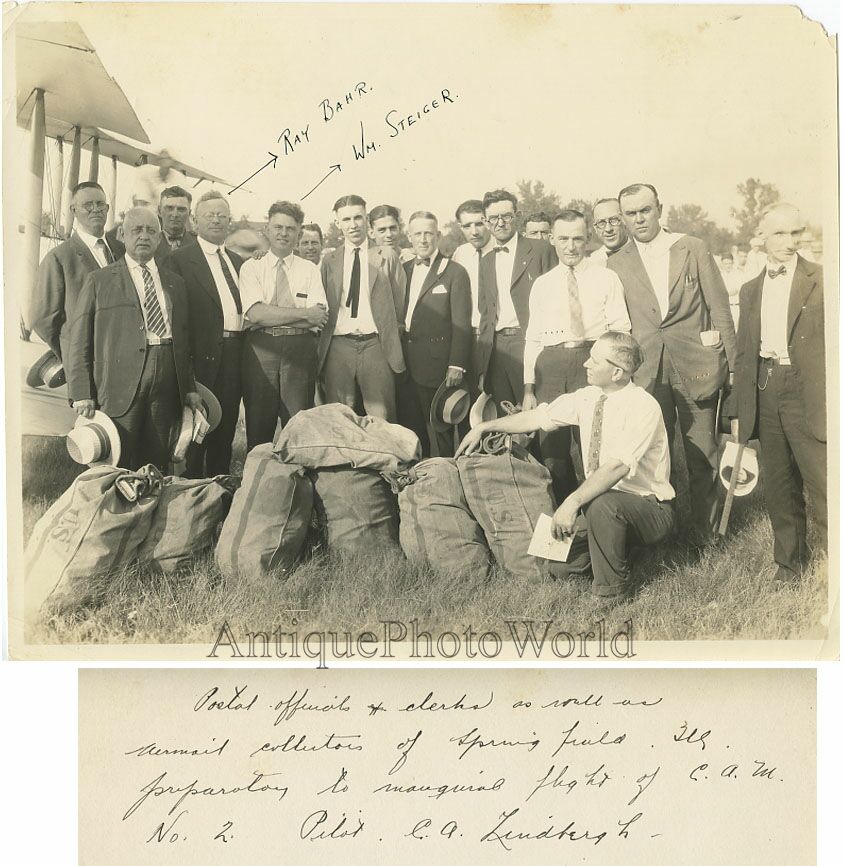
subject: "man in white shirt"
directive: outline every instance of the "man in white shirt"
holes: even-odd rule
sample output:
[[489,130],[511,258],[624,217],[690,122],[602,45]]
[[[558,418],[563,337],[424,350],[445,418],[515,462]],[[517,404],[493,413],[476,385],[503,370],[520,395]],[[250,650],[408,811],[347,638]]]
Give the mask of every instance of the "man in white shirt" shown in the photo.
[[601,248],[592,252],[589,257],[590,264],[606,267],[608,259],[625,245],[628,239],[628,234],[622,218],[619,204],[617,198],[602,198],[595,202],[593,209],[593,226],[602,244]]
[[186,476],[192,478],[209,477],[230,472],[232,444],[237,424],[242,396],[242,363],[245,329],[239,279],[243,259],[223,246],[230,228],[230,209],[226,197],[217,190],[208,190],[197,202],[195,212],[198,234],[196,242],[176,250],[165,264],[184,280],[191,314],[191,342],[195,378],[215,393],[222,410],[222,418],[216,429],[206,435],[203,443],[190,445],[186,459]]
[[125,256],[115,263],[89,273],[74,306],[69,326],[67,380],[68,394],[77,413],[90,419],[97,408],[113,419],[121,438],[120,465],[133,470],[150,462],[165,472],[170,459],[169,435],[184,406],[196,411],[203,403],[196,392],[191,360],[189,309],[185,285],[177,274],[157,266],[153,256],[159,240],[160,227],[157,215],[147,207],[130,208],[124,222]]
[[328,302],[328,318],[320,336],[318,366],[327,402],[339,402],[354,408],[358,403],[358,389],[366,413],[392,422],[396,420],[395,374],[404,373],[405,367],[398,324],[404,310],[406,300],[405,277],[398,255],[388,246],[370,247],[367,241],[367,217],[365,200],[356,195],[345,195],[334,204],[335,221],[344,237],[344,244],[323,257],[320,268]]
[[327,303],[319,269],[312,263],[295,254],[305,215],[297,204],[281,200],[271,206],[268,213],[269,252],[261,258],[245,261],[240,271],[240,290],[243,312],[251,327],[246,337],[242,364],[243,374],[243,395],[246,420],[247,448],[273,441],[278,421],[283,427],[297,411],[313,408],[317,370],[317,334],[327,320]]
[[653,185],[638,183],[624,188],[619,195],[620,208],[631,239],[608,260],[607,267],[617,272],[623,285],[633,333],[645,356],[634,380],[655,396],[662,408],[669,442],[674,442],[674,432],[679,422],[688,470],[693,523],[689,536],[692,546],[702,546],[715,538],[718,520],[719,495],[716,419],[719,390],[726,384],[735,359],[735,331],[724,281],[709,250],[700,239],[663,230],[660,221],[663,208]]
[[574,535],[567,563],[554,571],[572,576],[592,577],[592,594],[607,604],[624,598],[629,589],[630,547],[656,544],[668,536],[674,524],[674,490],[669,480],[670,468],[668,441],[660,407],[654,398],[630,380],[642,361],[641,347],[629,334],[608,331],[595,342],[586,363],[588,386],[527,411],[477,425],[462,441],[456,455],[474,452],[485,434],[492,432],[525,433],[577,425],[584,445],[585,481],[560,504],[553,516],[553,533],[559,540]]
[[35,285],[30,300],[28,322],[31,328],[49,347],[59,360],[65,361],[67,337],[66,326],[70,320],[73,305],[88,274],[120,259],[124,253],[124,245],[117,240],[110,241],[105,235],[104,230],[109,208],[101,185],[91,182],[82,182],[75,187],[72,193],[70,209],[74,217],[74,231],[68,239],[49,251],[40,263],[36,275]]
[[742,287],[740,299],[741,312],[734,387],[723,408],[740,443],[758,437],[761,448],[760,461],[767,507],[774,535],[775,582],[790,583],[799,577],[808,560],[806,502],[811,504],[823,549],[827,542],[827,459],[826,376],[823,269],[797,253],[805,223],[798,209],[782,202],[767,210],[758,226],[768,256],[766,269]]
[[[607,331],[630,332],[631,327],[621,282],[615,272],[608,269],[591,267],[585,256],[588,234],[586,218],[580,211],[564,210],[553,218],[551,241],[561,263],[535,280],[530,297],[530,317],[525,339],[523,410],[530,410],[540,403],[550,403],[562,394],[571,393],[586,385],[585,363],[594,342]],[[556,500],[561,501],[578,485],[571,454],[571,429],[566,426],[540,435],[539,445],[542,461],[551,472]]]

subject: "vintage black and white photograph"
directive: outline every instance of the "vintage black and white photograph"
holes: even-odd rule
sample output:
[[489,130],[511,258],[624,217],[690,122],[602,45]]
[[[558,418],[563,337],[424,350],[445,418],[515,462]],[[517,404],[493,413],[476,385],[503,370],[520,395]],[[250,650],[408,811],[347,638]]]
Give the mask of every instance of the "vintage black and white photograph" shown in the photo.
[[838,186],[836,40],[821,25],[788,6],[35,3],[4,10],[4,251],[10,631],[18,657],[274,658],[327,663],[373,659],[804,658],[838,654],[829,614],[838,604],[838,520]]

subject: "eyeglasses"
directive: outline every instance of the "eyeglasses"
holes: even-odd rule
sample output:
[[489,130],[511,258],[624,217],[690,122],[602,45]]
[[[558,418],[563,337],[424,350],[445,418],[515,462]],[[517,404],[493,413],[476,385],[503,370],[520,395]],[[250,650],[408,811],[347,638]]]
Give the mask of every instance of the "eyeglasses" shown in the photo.
[[594,223],[595,228],[602,232],[607,226],[618,227],[622,221],[620,217],[610,217],[612,218],[604,219],[600,220]]
[[510,213],[504,214],[492,216],[486,218],[486,222],[490,224],[495,224],[501,222],[508,224],[512,223],[515,218],[515,214]]
[[224,222],[230,220],[230,215],[226,213],[206,213],[197,218],[201,219],[214,220]]
[[109,206],[107,202],[103,201],[97,201],[93,202],[87,202],[76,205],[87,213],[91,213],[97,211],[108,210]]

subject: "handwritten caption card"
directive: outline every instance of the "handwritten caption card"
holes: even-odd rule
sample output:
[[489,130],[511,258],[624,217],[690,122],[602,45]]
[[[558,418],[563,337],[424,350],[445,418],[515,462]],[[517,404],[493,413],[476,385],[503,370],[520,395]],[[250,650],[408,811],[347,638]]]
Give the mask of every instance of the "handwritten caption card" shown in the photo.
[[805,866],[815,862],[815,676],[811,670],[388,670],[370,671],[83,669],[79,675],[79,774],[80,864],[149,864],[430,864],[651,864]]

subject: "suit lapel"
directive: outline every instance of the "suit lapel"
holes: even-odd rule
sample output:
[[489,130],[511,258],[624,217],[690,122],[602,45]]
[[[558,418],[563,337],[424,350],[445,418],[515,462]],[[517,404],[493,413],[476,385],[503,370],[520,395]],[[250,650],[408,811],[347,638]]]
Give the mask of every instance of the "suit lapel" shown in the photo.
[[333,294],[335,307],[339,309],[343,294],[343,279],[345,251],[345,244],[337,249],[333,255],[329,263],[330,275],[330,290]]
[[789,341],[798,318],[809,297],[817,284],[816,269],[813,265],[798,255],[797,263],[789,299],[787,323],[787,336]]
[[511,292],[527,268],[533,256],[533,247],[526,242],[521,235],[517,235],[514,263],[510,286]]
[[752,352],[758,356],[761,340],[761,315],[762,299],[765,270],[761,274],[751,282],[750,298],[746,314],[751,334],[751,342],[746,344],[752,347]]
[[376,280],[378,272],[381,268],[383,260],[380,248],[375,248],[369,247],[368,252],[368,284],[370,296]]
[[145,321],[143,313],[143,309],[135,285],[133,281],[125,257],[119,261],[118,266],[122,281],[124,290],[134,302],[143,321]]
[[655,308],[659,310],[658,300],[638,250],[632,237],[623,248],[614,255],[620,257],[619,262],[623,264],[625,273],[640,283],[643,290],[649,294]]
[[682,276],[685,272],[685,266],[689,256],[689,251],[683,239],[681,239],[672,245],[669,251],[669,280],[668,309],[671,310],[675,305],[672,300],[673,295],[678,289],[681,293],[685,286],[680,285]]
[[433,258],[425,279],[420,290],[417,306],[421,302],[425,295],[438,281],[440,275],[438,272],[443,259],[439,252]]
[[193,267],[197,273],[199,283],[221,311],[222,313],[222,305],[214,278],[203,249],[197,243],[189,246],[186,253],[190,255],[190,260]]
[[70,238],[73,242],[77,253],[80,257],[89,271],[99,270],[100,266],[90,249],[78,235],[75,231]]
[[173,310],[174,306],[173,299],[175,291],[174,285],[172,281],[171,274],[168,270],[159,268],[159,276],[161,281],[167,313],[167,317],[171,330],[171,334],[175,331],[173,319]]

